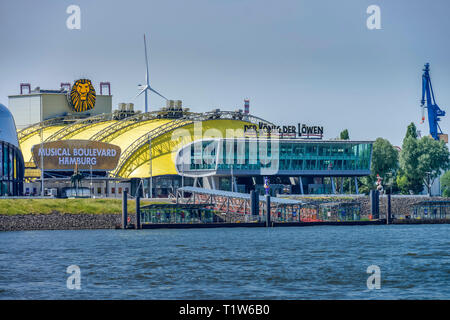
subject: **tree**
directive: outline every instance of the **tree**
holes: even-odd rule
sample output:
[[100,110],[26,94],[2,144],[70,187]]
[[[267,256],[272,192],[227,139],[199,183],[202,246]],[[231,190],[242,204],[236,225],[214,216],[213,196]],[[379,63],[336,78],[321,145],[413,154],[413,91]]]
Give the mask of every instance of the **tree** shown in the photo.
[[447,146],[444,141],[438,141],[426,136],[419,140],[419,148],[421,152],[418,161],[419,163],[418,170],[421,175],[424,182],[427,187],[429,194],[432,185],[435,179],[439,177],[442,171],[450,168],[450,154]]
[[440,174],[442,170],[447,170],[450,166],[450,154],[448,148],[443,141],[438,141],[426,136],[419,139],[407,135],[404,140],[402,151],[400,155],[400,164],[401,174],[397,181],[400,188],[405,192],[411,190],[416,193],[423,191],[423,185],[424,183],[427,187],[429,193],[431,185]]
[[[374,188],[377,178],[377,174],[386,182],[388,181],[387,177],[395,177],[396,172],[398,167],[398,152],[388,140],[381,138],[377,138],[373,145],[372,157],[371,170],[371,175],[363,179],[366,186],[369,190]],[[393,181],[389,181],[389,185],[393,185]]]
[[379,174],[384,179],[388,173],[394,173],[398,166],[398,152],[388,140],[381,138],[377,138],[373,145],[372,162],[371,166],[371,170],[373,175]]
[[406,135],[403,141],[402,150],[400,154],[399,161],[399,173],[397,176],[397,184],[402,192],[403,194],[416,193],[420,193],[423,189],[422,177],[415,171],[418,165],[419,150],[418,149],[418,141],[415,134],[412,133],[411,126],[415,127],[412,122],[408,127]]
[[417,134],[417,129],[414,123],[412,122],[408,125],[406,134],[404,140],[404,142],[407,137],[414,137],[412,138],[417,139],[418,135]]
[[349,133],[347,129],[344,129],[340,134],[340,139],[343,140],[347,140],[351,139],[349,137]]
[[[402,146],[402,150],[400,154],[399,169],[396,181],[399,188],[403,194],[418,193],[422,191],[423,187],[422,178],[413,172],[418,164],[415,160],[417,157],[417,147],[418,149],[417,140],[417,129],[414,123],[412,121],[408,126]],[[404,159],[410,159],[407,161]]]
[[445,197],[450,197],[450,171],[447,171],[442,175],[441,180],[441,185],[442,195]]

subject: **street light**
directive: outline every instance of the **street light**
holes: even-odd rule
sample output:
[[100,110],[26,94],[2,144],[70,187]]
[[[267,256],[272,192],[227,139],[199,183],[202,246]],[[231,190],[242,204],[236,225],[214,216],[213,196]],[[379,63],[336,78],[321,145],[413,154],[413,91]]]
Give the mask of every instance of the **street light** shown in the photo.
[[43,141],[44,143],[43,134],[44,136],[43,129],[43,122],[42,124],[43,119],[42,100],[42,94],[40,97],[40,119],[41,123],[40,134],[40,140],[41,138],[40,144],[41,158],[40,156],[41,172],[41,195],[43,198],[45,194],[44,187],[44,156]]
[[[93,196],[93,192],[94,194],[93,190],[92,175],[92,164],[90,164],[90,187],[91,199]],[[95,199],[95,196],[94,197]]]

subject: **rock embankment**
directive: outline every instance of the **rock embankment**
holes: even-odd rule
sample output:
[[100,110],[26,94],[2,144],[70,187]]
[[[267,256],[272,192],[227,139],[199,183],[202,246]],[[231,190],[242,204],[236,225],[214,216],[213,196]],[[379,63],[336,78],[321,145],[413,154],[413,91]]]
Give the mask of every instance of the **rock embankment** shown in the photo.
[[[121,214],[65,214],[53,213],[51,214],[36,214],[14,215],[0,215],[0,231],[42,230],[52,230],[97,229],[112,229],[121,224]],[[134,215],[129,215],[133,222],[135,219]]]

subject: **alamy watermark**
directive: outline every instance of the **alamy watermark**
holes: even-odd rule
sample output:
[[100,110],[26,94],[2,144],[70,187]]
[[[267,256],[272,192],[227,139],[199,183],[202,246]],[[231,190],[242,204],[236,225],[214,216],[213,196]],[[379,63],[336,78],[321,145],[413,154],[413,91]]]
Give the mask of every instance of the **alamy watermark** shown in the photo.
[[370,275],[367,280],[366,284],[368,289],[370,290],[377,289],[381,289],[381,270],[379,266],[375,265],[370,265],[369,267],[368,265],[366,272]]
[[381,29],[381,10],[379,6],[377,5],[371,5],[367,8],[366,13],[371,15],[367,18],[366,25],[369,30],[377,30]]
[[67,267],[66,272],[67,273],[71,275],[67,278],[66,284],[67,288],[73,290],[80,290],[81,288],[81,270],[79,266],[75,265],[71,265]]
[[66,27],[70,30],[80,30],[81,28],[81,10],[79,6],[77,5],[69,5],[66,10],[66,13],[71,15],[67,18],[66,23]]

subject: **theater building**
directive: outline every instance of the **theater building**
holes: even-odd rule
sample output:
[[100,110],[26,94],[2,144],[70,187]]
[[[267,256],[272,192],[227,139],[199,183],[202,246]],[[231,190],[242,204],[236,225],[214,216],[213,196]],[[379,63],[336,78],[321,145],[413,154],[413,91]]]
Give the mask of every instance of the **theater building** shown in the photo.
[[[19,94],[10,96],[10,108],[13,114],[23,112],[27,106],[40,116],[32,121],[25,119],[17,134],[25,165],[25,193],[31,195],[40,193],[42,167],[45,188],[55,190],[54,195],[63,196],[65,189],[74,187],[74,175],[80,178],[77,186],[90,196],[103,197],[120,197],[125,190],[134,195],[166,197],[183,185],[246,192],[254,189],[262,191],[264,177],[269,177],[272,193],[335,193],[347,191],[358,192],[357,178],[370,174],[372,141],[323,140],[323,127],[297,123],[287,126],[279,126],[249,113],[249,100],[245,101],[245,110],[223,111],[219,109],[200,113],[192,112],[178,100],[169,100],[164,108],[145,113],[134,110],[133,104],[120,104],[114,111],[108,84],[108,95],[95,95],[95,83],[87,79],[80,79],[57,90],[24,90]],[[98,157],[101,148],[105,150],[116,150],[114,157]],[[341,190],[342,181],[347,181],[348,190]]]

